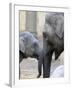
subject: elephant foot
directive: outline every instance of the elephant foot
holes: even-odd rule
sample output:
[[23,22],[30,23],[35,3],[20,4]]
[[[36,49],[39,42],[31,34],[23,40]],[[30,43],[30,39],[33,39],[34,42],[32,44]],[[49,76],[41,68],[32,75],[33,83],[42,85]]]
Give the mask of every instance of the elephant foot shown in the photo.
[[51,76],[43,76],[43,78],[49,78]]
[[50,76],[50,74],[45,74],[44,73],[43,78],[49,78]]
[[40,78],[41,74],[38,74],[37,78]]

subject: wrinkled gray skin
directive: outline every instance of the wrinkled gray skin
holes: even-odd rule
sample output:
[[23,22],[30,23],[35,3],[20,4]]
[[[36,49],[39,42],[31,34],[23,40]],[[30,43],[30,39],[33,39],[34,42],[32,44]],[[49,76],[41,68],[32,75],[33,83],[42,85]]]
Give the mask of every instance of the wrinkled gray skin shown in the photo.
[[45,31],[43,33],[43,43],[44,53],[43,68],[43,78],[47,78],[50,77],[50,71],[52,56],[53,52],[55,52],[55,58],[56,60],[63,51],[64,49],[64,17],[63,13],[49,13],[51,14],[47,14],[45,20]]
[[[41,57],[40,53],[42,52],[42,50],[39,45],[39,41],[34,37],[32,33],[25,31],[26,32],[21,32],[19,36],[19,63],[22,63],[20,62],[24,59],[22,58],[32,57],[37,59],[38,61],[38,69],[39,73],[37,77],[40,77],[41,73],[42,60],[38,60],[43,58]],[[20,73],[20,69],[19,69],[19,73]],[[20,68],[20,66],[18,67]],[[40,57],[39,58],[39,56],[40,56]],[[20,79],[20,76],[19,77]],[[20,74],[19,74],[19,75],[20,75]]]

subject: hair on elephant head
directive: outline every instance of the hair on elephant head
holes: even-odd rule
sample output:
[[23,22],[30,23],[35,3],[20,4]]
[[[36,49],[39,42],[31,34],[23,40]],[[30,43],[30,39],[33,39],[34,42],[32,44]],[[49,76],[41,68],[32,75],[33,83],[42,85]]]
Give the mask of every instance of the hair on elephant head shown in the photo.
[[44,60],[43,65],[44,63],[43,68],[43,77],[46,78],[44,77],[49,77],[50,75],[50,71],[52,56],[53,52],[55,52],[55,58],[56,60],[64,49],[64,13],[58,13],[60,12],[56,13],[50,13],[46,15],[45,20],[45,27],[44,25],[45,28],[43,34],[43,48],[45,49],[44,52]]

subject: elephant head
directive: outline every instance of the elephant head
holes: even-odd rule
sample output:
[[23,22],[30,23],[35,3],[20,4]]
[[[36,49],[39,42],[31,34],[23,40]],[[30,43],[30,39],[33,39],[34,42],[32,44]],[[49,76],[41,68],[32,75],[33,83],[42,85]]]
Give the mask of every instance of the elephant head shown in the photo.
[[[51,32],[55,32],[55,33],[59,38],[63,38],[63,35],[64,35],[64,14],[63,13],[50,13],[50,14],[46,15],[46,17],[45,17],[45,29],[47,31],[49,27],[49,29],[52,29],[53,31],[51,31]],[[49,32],[50,32],[50,31]]]
[[[23,58],[27,58],[27,57],[33,57],[33,58],[36,58],[38,60],[38,72],[39,72],[39,75],[38,76],[40,76],[41,75],[41,66],[42,66],[42,60],[41,59],[42,59],[42,54],[41,54],[42,52],[41,52],[42,49],[41,48],[39,44],[39,41],[34,37],[32,33],[26,31],[25,32],[21,32],[19,36],[19,64],[23,60]],[[19,73],[20,73],[20,70],[19,70]],[[20,67],[20,66],[19,67]],[[20,75],[20,74],[19,75]],[[19,77],[20,77],[20,76]]]
[[25,31],[25,32],[20,33],[19,42],[19,52],[20,50],[23,54],[24,53],[25,56],[29,57],[33,57],[38,55],[39,53],[40,48],[39,43],[39,41],[33,36],[34,35],[29,32]]

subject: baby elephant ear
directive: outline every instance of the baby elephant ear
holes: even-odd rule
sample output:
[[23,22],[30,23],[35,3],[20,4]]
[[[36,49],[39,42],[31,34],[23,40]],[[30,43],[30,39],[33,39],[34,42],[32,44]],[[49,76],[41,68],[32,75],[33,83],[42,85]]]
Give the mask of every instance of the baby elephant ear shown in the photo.
[[23,53],[25,53],[25,45],[23,41],[23,38],[20,38],[19,41],[19,50]]
[[64,37],[64,21],[63,17],[62,17],[58,18],[58,19],[56,23],[56,27],[55,32],[56,34],[60,39]]

